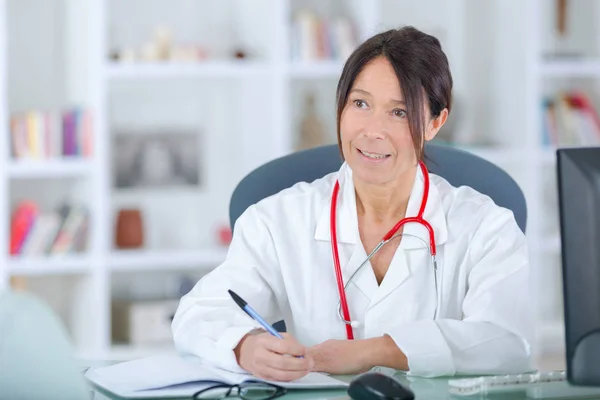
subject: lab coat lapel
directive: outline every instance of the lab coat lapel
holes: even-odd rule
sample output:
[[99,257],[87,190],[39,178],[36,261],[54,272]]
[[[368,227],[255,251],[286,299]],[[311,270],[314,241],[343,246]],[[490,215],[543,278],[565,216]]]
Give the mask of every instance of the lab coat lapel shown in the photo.
[[361,241],[354,245],[354,250],[347,265],[342,267],[345,284],[355,274],[349,287],[354,284],[370,301],[374,297],[379,288],[375,275],[370,262],[368,262],[358,271],[359,267],[367,259],[367,254]]
[[410,271],[409,270],[405,252],[399,247],[394,255],[384,278],[375,294],[371,300],[370,306],[372,307],[376,305],[397,289],[399,286],[403,284],[410,275]]

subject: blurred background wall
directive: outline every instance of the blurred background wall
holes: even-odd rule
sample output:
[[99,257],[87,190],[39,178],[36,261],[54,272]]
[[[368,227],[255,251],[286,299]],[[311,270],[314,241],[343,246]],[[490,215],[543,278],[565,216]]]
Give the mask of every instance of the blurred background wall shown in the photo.
[[81,356],[127,359],[156,351],[171,351],[169,324],[178,298],[225,257],[230,237],[228,215],[229,196],[241,178],[259,164],[301,148],[335,142],[335,88],[344,60],[359,42],[384,29],[412,25],[439,38],[449,58],[455,84],[454,110],[437,140],[475,152],[505,168],[525,190],[529,208],[528,231],[532,268],[532,302],[536,311],[536,356],[560,364],[564,350],[554,153],[557,146],[594,145],[600,141],[597,98],[600,5],[595,0],[420,0],[318,0],[1,0],[0,5],[1,136],[0,149],[1,286],[9,285],[39,294],[54,307],[66,323]]

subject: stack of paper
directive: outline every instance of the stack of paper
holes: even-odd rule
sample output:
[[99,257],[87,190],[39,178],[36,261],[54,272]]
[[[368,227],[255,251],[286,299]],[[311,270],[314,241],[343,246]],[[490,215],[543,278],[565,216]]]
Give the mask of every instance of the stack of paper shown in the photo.
[[[110,392],[124,398],[179,397],[189,397],[199,390],[217,384],[239,384],[248,380],[257,380],[251,375],[234,373],[213,367],[196,358],[185,358],[175,355],[159,355],[88,370],[85,375],[88,380]],[[290,389],[325,389],[346,388],[349,384],[340,380],[318,373],[310,373],[303,378],[290,382],[281,382],[265,381]]]

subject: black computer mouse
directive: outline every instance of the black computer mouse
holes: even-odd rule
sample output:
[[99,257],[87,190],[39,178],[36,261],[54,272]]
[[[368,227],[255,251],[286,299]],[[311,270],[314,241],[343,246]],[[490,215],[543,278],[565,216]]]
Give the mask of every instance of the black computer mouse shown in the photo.
[[348,394],[352,399],[357,400],[385,399],[388,400],[411,400],[415,398],[414,392],[392,377],[378,372],[368,372],[358,376],[351,381],[348,390]]

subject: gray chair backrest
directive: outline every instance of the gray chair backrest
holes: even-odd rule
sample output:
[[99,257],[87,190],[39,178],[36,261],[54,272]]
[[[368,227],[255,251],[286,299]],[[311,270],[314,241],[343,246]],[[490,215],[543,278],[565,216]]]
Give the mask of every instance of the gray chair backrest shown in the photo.
[[[472,153],[447,145],[428,143],[425,146],[425,162],[430,172],[442,177],[454,186],[468,186],[488,196],[498,205],[511,210],[520,229],[526,231],[527,209],[524,194],[516,182],[500,167]],[[302,181],[311,182],[339,169],[342,161],[337,145],[327,145],[290,154],[266,163],[248,174],[237,186],[232,195],[229,208],[231,229],[233,230],[237,218],[250,206],[271,195]]]

